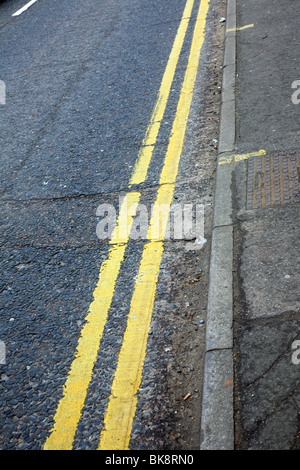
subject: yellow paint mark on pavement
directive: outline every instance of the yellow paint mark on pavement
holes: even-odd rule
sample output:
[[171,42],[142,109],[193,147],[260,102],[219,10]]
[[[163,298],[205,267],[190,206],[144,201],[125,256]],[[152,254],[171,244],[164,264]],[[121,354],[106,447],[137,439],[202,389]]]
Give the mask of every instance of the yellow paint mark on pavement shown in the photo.
[[142,372],[146,351],[147,340],[151,319],[163,250],[163,240],[165,235],[166,223],[161,228],[159,240],[152,240],[152,234],[156,208],[163,204],[171,207],[185,133],[202,46],[204,41],[206,20],[209,4],[209,0],[201,0],[199,8],[187,67],[170,139],[160,180],[161,185],[158,191],[148,233],[149,242],[145,245],[132,299],[128,321],[113,383],[112,390],[104,422],[104,427],[100,437],[99,450],[123,450],[128,449],[133,421],[137,402],[137,393],[141,382]]
[[249,24],[242,27],[232,28],[226,30],[227,34],[229,32],[241,31],[249,28],[253,28],[254,26],[254,24]]
[[239,161],[246,160],[252,157],[255,157],[262,156],[266,155],[266,151],[262,149],[256,152],[253,152],[245,154],[239,154],[231,156],[220,157],[218,164],[220,165],[225,164],[234,163],[238,163]]

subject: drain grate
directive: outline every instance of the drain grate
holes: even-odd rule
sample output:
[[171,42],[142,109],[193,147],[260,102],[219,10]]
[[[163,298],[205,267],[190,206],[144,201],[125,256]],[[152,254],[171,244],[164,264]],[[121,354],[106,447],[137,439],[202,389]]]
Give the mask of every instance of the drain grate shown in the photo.
[[280,205],[300,203],[300,159],[299,154],[293,153],[288,154],[272,155],[253,157],[248,159],[247,189],[246,208],[251,209]]

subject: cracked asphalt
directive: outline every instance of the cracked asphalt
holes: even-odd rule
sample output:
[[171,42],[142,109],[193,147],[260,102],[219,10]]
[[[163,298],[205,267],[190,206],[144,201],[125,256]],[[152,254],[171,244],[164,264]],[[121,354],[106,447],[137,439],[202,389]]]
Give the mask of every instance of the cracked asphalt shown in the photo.
[[[109,240],[99,240],[96,234],[97,218],[96,211],[100,204],[111,204],[119,210],[120,196],[124,196],[150,119],[162,78],[186,2],[182,0],[151,1],[39,0],[19,16],[11,16],[26,3],[18,0],[0,2],[0,34],[1,80],[6,84],[6,104],[1,106],[1,171],[0,186],[1,228],[1,286],[0,339],[5,345],[5,362],[1,364],[0,446],[2,450],[39,450],[43,448],[53,426],[55,415],[93,297],[101,267],[109,255]],[[205,37],[175,187],[174,200],[180,204],[202,204],[205,208],[205,243],[201,251],[186,250],[188,239],[167,240],[164,246],[145,359],[129,446],[133,450],[153,449],[186,450],[199,449],[200,439],[201,403],[212,210],[216,165],[223,55],[224,24],[219,21],[224,16],[225,2],[211,0],[206,22]],[[144,240],[133,240],[128,245],[117,281],[93,372],[72,445],[73,449],[97,449],[130,309],[130,304],[144,246]],[[195,1],[146,180],[139,187],[142,202],[149,207],[155,200],[190,50],[199,3]]]

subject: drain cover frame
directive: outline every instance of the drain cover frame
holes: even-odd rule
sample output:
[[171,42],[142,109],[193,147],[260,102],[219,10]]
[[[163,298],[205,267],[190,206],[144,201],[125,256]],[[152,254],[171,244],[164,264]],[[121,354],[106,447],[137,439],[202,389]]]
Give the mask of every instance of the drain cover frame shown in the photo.
[[247,179],[246,202],[246,209],[254,209],[300,203],[300,156],[298,152],[293,152],[250,157],[247,161]]

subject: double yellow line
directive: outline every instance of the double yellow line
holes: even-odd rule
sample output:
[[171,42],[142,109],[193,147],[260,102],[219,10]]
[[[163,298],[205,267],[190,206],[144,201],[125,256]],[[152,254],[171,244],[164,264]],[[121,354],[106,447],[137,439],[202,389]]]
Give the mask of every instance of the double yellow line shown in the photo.
[[[171,207],[178,170],[199,62],[200,54],[204,40],[206,20],[210,0],[201,0],[196,21],[188,62],[167,151],[160,179],[160,183],[147,237],[148,241],[145,245],[131,303],[130,311],[117,366],[99,445],[100,450],[119,450],[128,449],[137,400],[136,395],[140,385],[148,335],[153,307],[163,248],[166,226],[161,226],[159,240],[151,240],[151,229],[156,219],[156,212],[161,204]],[[44,450],[72,450],[74,437],[84,404],[106,321],[126,247],[128,243],[135,210],[128,211],[128,207],[137,208],[140,197],[140,192],[128,192],[123,201],[107,259],[101,266],[99,280],[94,293],[94,299],[89,309],[76,351],[54,419],[54,425],[44,446]],[[129,185],[137,185],[145,180],[168,99],[172,83],[194,4],[194,0],[187,0],[183,14],[171,52],[148,128]],[[117,238],[122,225],[122,221],[126,220],[128,229],[126,237]]]

